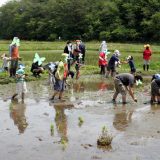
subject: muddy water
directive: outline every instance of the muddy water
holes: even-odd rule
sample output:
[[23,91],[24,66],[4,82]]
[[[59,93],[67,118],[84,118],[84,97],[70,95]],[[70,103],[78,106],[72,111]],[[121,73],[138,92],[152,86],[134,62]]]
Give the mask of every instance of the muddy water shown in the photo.
[[[121,97],[119,96],[117,105],[112,105],[111,100],[113,93],[113,87],[112,83],[102,79],[95,81],[91,78],[95,82],[91,84],[91,80],[85,81],[76,81],[69,87],[64,96],[65,101],[61,102],[49,103],[48,99],[52,92],[49,86],[44,82],[34,83],[36,82],[27,83],[28,93],[23,104],[19,99],[19,102],[11,102],[10,98],[14,91],[14,84],[0,86],[0,152],[1,150],[0,160],[48,160],[52,159],[61,160],[88,160],[92,159],[113,160],[159,160],[160,158],[159,152],[160,140],[160,106],[156,105],[150,106],[152,105],[145,103],[150,99],[148,85],[136,92],[138,99],[138,103],[135,103],[128,97],[128,104],[124,106],[121,103]],[[107,149],[97,147],[96,141],[100,134],[103,126],[107,126],[108,130],[113,136],[112,146]],[[79,125],[79,116],[84,120],[83,124]],[[54,133],[51,135],[50,128],[52,124],[54,128]]]

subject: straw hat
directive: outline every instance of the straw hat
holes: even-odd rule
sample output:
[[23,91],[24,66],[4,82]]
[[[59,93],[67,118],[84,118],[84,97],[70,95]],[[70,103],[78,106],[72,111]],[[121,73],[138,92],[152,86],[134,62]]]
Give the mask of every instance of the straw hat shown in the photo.
[[145,44],[144,47],[144,48],[148,48],[146,47],[150,48],[150,45],[149,44]]

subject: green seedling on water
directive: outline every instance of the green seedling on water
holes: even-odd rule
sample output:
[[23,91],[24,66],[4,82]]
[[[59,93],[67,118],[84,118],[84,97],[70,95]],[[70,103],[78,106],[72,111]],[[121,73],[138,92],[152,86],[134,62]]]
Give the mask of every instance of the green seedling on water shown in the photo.
[[107,146],[111,145],[111,144],[113,137],[112,135],[108,134],[108,131],[106,126],[103,126],[102,128],[102,132],[100,136],[97,141],[97,144],[100,146]]
[[78,117],[79,123],[78,123],[80,127],[84,122],[84,121],[82,117]]
[[54,134],[54,125],[52,123],[50,126],[50,130],[52,137]]
[[67,146],[68,140],[64,138],[61,138],[61,143],[63,146],[63,150],[65,150]]

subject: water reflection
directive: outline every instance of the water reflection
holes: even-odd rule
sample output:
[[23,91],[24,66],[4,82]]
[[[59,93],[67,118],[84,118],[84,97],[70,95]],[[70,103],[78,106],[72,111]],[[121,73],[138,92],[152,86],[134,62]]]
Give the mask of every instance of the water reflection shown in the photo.
[[44,93],[44,89],[41,82],[36,82],[32,83],[27,83],[31,86],[27,87],[29,86],[26,87],[30,89],[29,94],[31,95],[29,96],[33,96],[32,97],[38,104],[40,101],[41,97],[43,94],[41,93]]
[[18,127],[19,133],[24,133],[25,129],[27,128],[28,124],[26,120],[25,113],[26,109],[26,105],[24,103],[20,102],[19,103],[15,101],[12,101],[10,105],[10,116],[13,120],[15,125]]
[[68,109],[74,107],[72,104],[61,103],[57,104],[59,103],[55,104],[54,103],[55,113],[56,113],[55,117],[55,121],[57,129],[57,130],[61,138],[61,142],[63,143],[67,143],[68,142],[67,131],[67,117],[65,113],[65,109]]
[[151,104],[151,110],[154,111],[160,110],[160,104]]
[[73,86],[74,92],[79,93],[80,92],[84,92],[85,88],[86,88],[84,83],[82,82],[77,82],[73,84]]
[[[122,105],[122,108],[117,108],[116,103],[115,105],[115,115],[113,120],[113,124],[114,128],[120,131],[125,131],[127,127],[128,127],[132,120],[132,118],[133,110],[129,110],[125,108],[128,106]],[[118,107],[120,107],[119,105]]]

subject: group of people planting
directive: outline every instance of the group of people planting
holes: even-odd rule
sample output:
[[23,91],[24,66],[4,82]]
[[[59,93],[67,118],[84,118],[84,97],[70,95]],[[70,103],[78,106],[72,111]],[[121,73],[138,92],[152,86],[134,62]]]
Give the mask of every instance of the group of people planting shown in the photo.
[[[49,75],[49,79],[54,89],[54,93],[50,99],[52,102],[58,94],[58,99],[61,100],[63,95],[64,90],[67,83],[66,80],[69,76],[72,78],[76,75],[76,79],[78,79],[80,75],[80,67],[84,64],[85,60],[85,54],[86,50],[84,45],[81,40],[75,40],[74,44],[70,41],[68,41],[64,49],[64,53],[63,53],[60,61],[55,62],[51,62],[45,65],[41,65],[45,59],[45,57],[41,57],[36,53],[31,67],[31,71],[34,77],[40,77],[44,70],[48,70]],[[115,104],[119,92],[122,96],[122,103],[125,104],[126,102],[126,96],[128,92],[134,101],[137,102],[137,100],[134,94],[133,87],[136,82],[137,85],[142,84],[143,79],[141,75],[136,73],[136,68],[134,62],[133,56],[129,55],[125,61],[120,61],[120,57],[121,53],[116,49],[108,61],[107,57],[110,53],[108,50],[106,41],[102,41],[99,52],[99,59],[98,64],[101,69],[99,74],[103,74],[107,79],[110,75],[114,78],[115,92],[112,100]],[[25,79],[27,75],[24,70],[25,66],[19,62],[20,59],[18,49],[20,45],[20,41],[18,37],[15,37],[9,47],[10,56],[8,58],[5,53],[1,57],[3,60],[3,65],[2,70],[8,71],[10,73],[10,77],[16,77],[17,84],[16,87],[16,93],[12,96],[12,100],[16,99],[17,95],[21,95],[22,100],[24,100],[24,96],[27,91]],[[151,103],[160,103],[160,74],[156,74],[152,77],[151,88]],[[143,56],[144,62],[143,69],[149,71],[149,63],[152,52],[150,48],[149,44],[146,44],[144,49]],[[128,64],[130,68],[130,73],[123,73],[117,74],[116,67],[120,67],[121,64]],[[76,66],[75,67],[76,74],[71,70],[72,66]]]
[[[137,102],[137,98],[135,97],[133,89],[134,83],[136,83],[136,85],[142,84],[143,79],[141,75],[136,73],[136,68],[134,62],[133,56],[129,55],[126,59],[125,61],[120,61],[120,54],[119,50],[115,50],[113,54],[109,60],[107,60],[107,55],[111,53],[108,50],[107,45],[105,41],[102,41],[101,46],[100,44],[99,59],[98,64],[101,69],[100,72],[100,74],[104,74],[106,78],[107,77],[108,77],[110,73],[112,78],[113,77],[114,78],[115,92],[112,100],[115,104],[116,100],[116,99],[119,93],[122,95],[122,103],[124,104],[126,103],[126,99],[127,91],[135,102]],[[150,102],[152,103],[156,103],[160,104],[160,74],[154,74],[151,81],[151,98]],[[144,44],[143,58],[144,62],[143,66],[143,70],[149,70],[149,64],[152,53],[151,49],[149,44],[145,45]],[[116,69],[116,67],[118,67],[122,64],[129,64],[130,69],[130,73],[123,73],[117,74]]]

